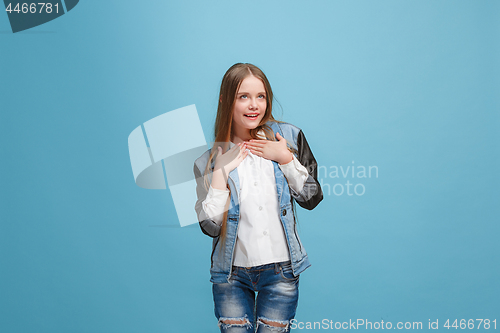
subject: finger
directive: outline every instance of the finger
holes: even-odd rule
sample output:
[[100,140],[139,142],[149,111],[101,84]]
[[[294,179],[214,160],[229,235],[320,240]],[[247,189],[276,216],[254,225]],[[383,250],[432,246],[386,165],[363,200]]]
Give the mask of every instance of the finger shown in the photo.
[[238,150],[238,148],[242,147],[239,145],[241,144],[235,144],[234,146],[229,149],[228,149],[226,153],[236,154]]
[[253,143],[248,143],[247,146],[250,147],[262,147],[266,144],[260,143],[255,143],[251,142]]
[[269,142],[266,140],[262,141],[258,140],[260,141],[250,141],[245,144],[250,145],[263,145]]
[[249,140],[249,142],[254,143],[259,143],[264,144],[268,142],[270,140],[262,140],[256,139],[253,139]]
[[240,163],[248,154],[248,151],[244,151],[242,154],[238,155],[237,159],[238,159]]
[[255,155],[260,156],[264,153],[263,152],[259,150],[252,149],[251,152],[251,153]]
[[238,154],[239,155],[243,154],[247,149],[247,147],[242,146]]
[[254,152],[261,151],[263,150],[259,148],[249,147],[250,152],[254,154],[256,153]]
[[240,147],[239,151],[238,153],[240,154],[246,150],[247,149],[249,148],[244,144],[243,143]]

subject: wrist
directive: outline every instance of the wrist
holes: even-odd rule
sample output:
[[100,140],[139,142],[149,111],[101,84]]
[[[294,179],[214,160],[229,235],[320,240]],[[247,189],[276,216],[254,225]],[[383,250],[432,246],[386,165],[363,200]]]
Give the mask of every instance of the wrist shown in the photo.
[[224,167],[217,169],[212,173],[212,179],[211,183],[212,187],[218,189],[222,190],[226,188],[227,185],[228,173],[226,172]]
[[290,163],[293,159],[293,154],[289,151],[287,149],[287,151],[283,156],[278,163],[281,165]]

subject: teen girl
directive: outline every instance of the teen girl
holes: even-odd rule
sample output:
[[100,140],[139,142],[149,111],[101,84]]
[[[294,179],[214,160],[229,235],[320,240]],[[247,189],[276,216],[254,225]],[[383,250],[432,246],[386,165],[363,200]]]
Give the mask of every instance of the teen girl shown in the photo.
[[194,167],[198,199],[195,207],[202,231],[213,239],[210,271],[216,315],[221,332],[290,332],[290,320],[294,318],[298,301],[299,276],[310,264],[305,250],[298,236],[293,205],[294,200],[301,206],[311,211],[323,198],[321,188],[317,180],[317,164],[302,131],[294,125],[275,120],[272,114],[273,95],[270,84],[262,71],[254,65],[238,63],[232,66],[224,75],[221,86],[215,128],[215,142],[213,147],[196,160]]

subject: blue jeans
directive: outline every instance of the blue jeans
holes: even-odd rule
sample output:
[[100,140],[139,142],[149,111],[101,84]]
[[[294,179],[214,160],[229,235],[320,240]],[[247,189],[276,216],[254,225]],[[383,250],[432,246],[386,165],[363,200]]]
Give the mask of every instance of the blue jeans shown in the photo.
[[298,294],[299,276],[293,277],[291,263],[287,262],[274,263],[247,268],[243,267],[233,266],[229,283],[213,284],[213,293],[215,308],[215,312],[221,332],[235,333],[252,332],[290,332],[290,320],[294,318],[298,302]]

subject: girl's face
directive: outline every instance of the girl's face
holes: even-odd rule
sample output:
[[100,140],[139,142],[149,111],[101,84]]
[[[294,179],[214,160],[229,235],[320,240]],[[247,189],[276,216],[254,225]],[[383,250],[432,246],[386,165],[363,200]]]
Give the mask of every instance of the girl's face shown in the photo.
[[249,75],[242,81],[237,93],[233,110],[233,125],[235,133],[245,133],[249,130],[257,127],[264,116],[267,107],[266,92],[263,82],[255,76]]

